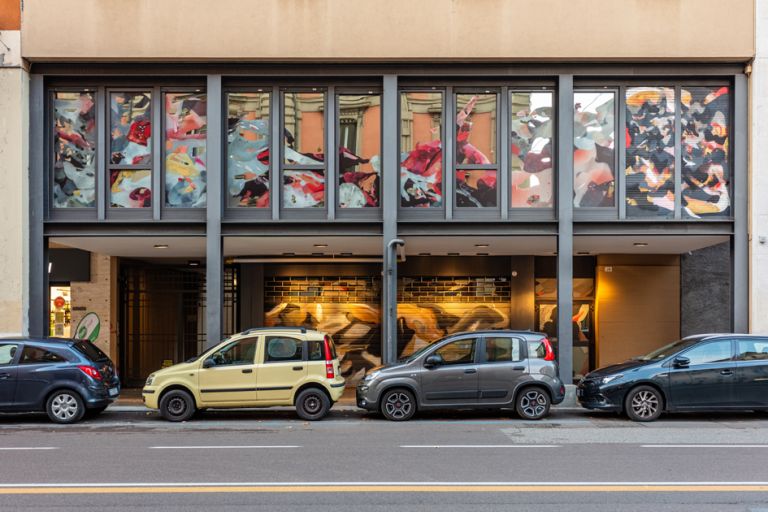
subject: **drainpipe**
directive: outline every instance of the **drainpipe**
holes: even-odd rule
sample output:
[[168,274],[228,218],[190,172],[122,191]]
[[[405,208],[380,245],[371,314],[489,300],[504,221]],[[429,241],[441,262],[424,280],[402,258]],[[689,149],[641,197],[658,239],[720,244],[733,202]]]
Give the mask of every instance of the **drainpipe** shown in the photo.
[[[401,239],[393,239],[388,242],[384,256],[384,273],[383,286],[385,310],[384,315],[384,346],[382,352],[382,363],[387,364],[394,363],[397,359],[397,247],[404,248],[405,242]],[[404,250],[403,252],[403,262],[404,260]]]

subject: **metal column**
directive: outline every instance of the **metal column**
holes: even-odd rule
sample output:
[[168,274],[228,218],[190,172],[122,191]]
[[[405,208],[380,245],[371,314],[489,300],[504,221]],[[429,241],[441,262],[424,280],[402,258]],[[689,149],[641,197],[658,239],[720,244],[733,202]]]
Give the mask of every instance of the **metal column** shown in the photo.
[[558,355],[561,378],[565,384],[572,384],[573,331],[572,322],[573,298],[573,189],[573,75],[560,75],[558,82],[558,102],[557,109],[559,121],[557,130],[558,152],[558,175],[557,180],[558,202],[557,281],[557,291],[558,313],[557,317]]
[[44,219],[47,187],[46,182],[45,159],[47,145],[45,136],[48,132],[45,128],[45,97],[43,75],[32,74],[30,78],[29,159],[29,211],[28,268],[25,269],[29,277],[28,301],[24,313],[24,334],[32,336],[45,336],[48,330],[49,291],[48,286],[48,259],[47,242],[44,236]]
[[207,142],[207,199],[206,222],[206,346],[210,347],[218,343],[222,338],[223,286],[223,252],[221,232],[222,204],[223,160],[222,156],[223,136],[222,124],[223,114],[222,80],[221,75],[208,75],[207,80],[207,117],[208,121]]
[[397,160],[398,150],[398,87],[396,75],[384,75],[383,80],[382,109],[382,185],[381,190],[382,198],[383,262],[382,285],[382,363],[394,362],[397,358],[397,258],[391,242],[397,238],[397,221],[399,164]]
[[743,333],[749,332],[749,255],[748,180],[748,139],[749,135],[748,118],[748,98],[747,77],[742,74],[734,75],[734,114],[733,119],[734,133],[732,138],[734,146],[733,171],[733,200],[734,232],[732,246],[732,302],[733,312],[732,319],[734,332]]

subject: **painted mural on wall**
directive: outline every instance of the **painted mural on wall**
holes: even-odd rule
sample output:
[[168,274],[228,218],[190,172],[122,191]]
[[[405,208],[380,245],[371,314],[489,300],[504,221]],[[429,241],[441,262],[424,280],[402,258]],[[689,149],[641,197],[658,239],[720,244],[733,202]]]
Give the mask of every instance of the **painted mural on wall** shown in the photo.
[[615,92],[575,92],[574,97],[574,207],[607,207],[614,206],[615,192]]
[[165,182],[166,206],[177,208],[201,208],[206,206],[207,180],[206,154],[207,118],[207,102],[205,94],[195,93],[166,93],[164,97],[165,103]]
[[671,87],[633,87],[626,90],[626,209],[627,217],[646,217],[651,216],[674,217],[675,199],[674,173],[675,169],[675,90]]
[[510,118],[511,171],[510,175],[511,191],[510,206],[514,208],[551,208],[553,204],[553,160],[552,149],[553,127],[553,94],[549,92],[511,92],[510,97],[511,120]]
[[95,207],[96,127],[94,94],[88,91],[76,92],[62,92],[54,92],[53,99],[54,136],[53,145],[53,207],[60,208]]
[[688,87],[681,90],[682,167],[682,203],[684,215],[693,218],[725,216],[730,215],[730,204],[729,185],[730,175],[729,154],[730,92],[728,87]]

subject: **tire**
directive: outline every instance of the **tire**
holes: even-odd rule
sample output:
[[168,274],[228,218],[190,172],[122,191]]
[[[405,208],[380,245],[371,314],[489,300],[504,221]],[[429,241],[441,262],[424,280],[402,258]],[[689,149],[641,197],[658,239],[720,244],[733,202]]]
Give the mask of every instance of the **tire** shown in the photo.
[[521,390],[518,394],[515,401],[515,408],[517,413],[522,419],[529,420],[539,420],[547,416],[549,413],[551,401],[546,391],[538,387],[528,387]]
[[382,395],[381,404],[381,413],[387,420],[394,421],[406,421],[410,419],[415,415],[417,407],[415,397],[411,391],[404,389],[393,389],[387,391]]
[[325,417],[330,409],[331,405],[329,397],[322,389],[312,387],[301,391],[296,398],[295,405],[298,416],[302,419],[308,421],[315,421],[320,420]]
[[163,418],[172,422],[180,422],[189,420],[196,413],[196,407],[193,397],[186,391],[177,389],[167,392],[162,398],[159,405],[160,413]]
[[639,386],[630,390],[627,394],[624,404],[624,408],[627,415],[632,421],[641,422],[647,422],[656,420],[660,416],[663,409],[663,398],[658,390],[650,386]]
[[63,424],[68,424],[75,423],[81,420],[85,414],[86,410],[83,400],[78,393],[70,390],[59,390],[51,394],[46,403],[46,412],[50,420],[56,423]]

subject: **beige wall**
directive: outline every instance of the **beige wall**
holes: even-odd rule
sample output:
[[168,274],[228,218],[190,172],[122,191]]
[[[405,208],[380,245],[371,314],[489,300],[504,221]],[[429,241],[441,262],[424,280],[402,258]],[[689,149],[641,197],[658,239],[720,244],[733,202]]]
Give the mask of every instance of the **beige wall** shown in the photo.
[[746,61],[754,55],[754,0],[456,0],[29,0],[25,0],[22,16],[23,56],[34,61],[65,59],[143,60],[156,59],[305,60],[309,59],[410,60],[554,60],[707,60]]
[[94,312],[100,317],[100,332],[96,344],[116,362],[118,358],[116,351],[118,318],[117,313],[117,258],[91,252],[91,280],[87,282],[71,282],[72,331],[87,313]]
[[23,314],[25,291],[27,285],[24,271],[27,252],[28,199],[27,142],[26,131],[28,127],[27,103],[28,99],[28,77],[26,72],[19,68],[0,68],[0,195],[2,201],[0,211],[0,335],[17,335],[25,332]]
[[679,258],[675,256],[633,256],[629,255],[613,256],[598,256],[596,303],[597,367],[621,362],[635,356],[641,355],[679,338],[680,330],[680,275]]

